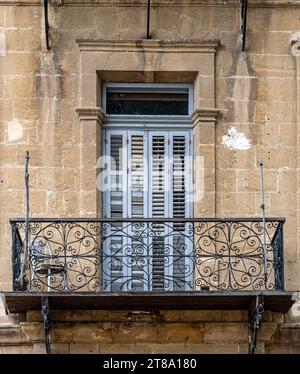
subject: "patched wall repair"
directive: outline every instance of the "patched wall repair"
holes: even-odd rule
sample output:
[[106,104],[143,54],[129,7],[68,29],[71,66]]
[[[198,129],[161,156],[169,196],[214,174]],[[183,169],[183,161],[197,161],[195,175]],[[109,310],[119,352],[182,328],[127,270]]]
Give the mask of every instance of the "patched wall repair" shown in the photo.
[[243,133],[238,131],[235,127],[230,127],[227,132],[223,137],[222,135],[221,144],[224,146],[230,149],[235,150],[247,150],[251,148],[251,142]]

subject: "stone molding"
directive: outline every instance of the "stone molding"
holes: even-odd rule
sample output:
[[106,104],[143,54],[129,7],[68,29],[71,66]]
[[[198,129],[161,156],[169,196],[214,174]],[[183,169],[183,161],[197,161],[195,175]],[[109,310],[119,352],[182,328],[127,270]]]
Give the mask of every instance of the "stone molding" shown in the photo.
[[[300,118],[300,31],[297,31],[292,34],[290,41],[291,41],[291,54],[295,59],[295,65],[296,69],[295,73],[296,93],[295,97],[296,105],[296,115],[297,131],[297,135],[296,140],[297,138],[296,156],[295,154],[296,160],[296,166],[297,180],[299,180],[300,170],[300,160],[299,156],[300,144],[300,134],[299,130]],[[297,201],[297,248],[299,252],[300,243],[299,239],[300,235],[300,227],[299,222],[300,224],[299,203],[299,198]],[[299,191],[300,191],[299,187],[297,187],[297,196],[299,196]]]
[[103,110],[99,107],[90,107],[88,108],[86,107],[82,108],[76,108],[76,113],[78,114],[80,122],[81,121],[95,121],[100,125],[102,125],[104,118],[104,114]]
[[[96,40],[92,39],[80,39],[76,40],[78,47],[78,55],[80,60],[79,85],[79,113],[81,121],[99,116],[98,123],[104,118],[95,111],[96,103],[100,101],[96,93],[101,87],[103,76],[107,70],[112,76],[115,71],[117,76],[121,72],[138,72],[150,74],[169,74],[168,81],[171,82],[170,76],[181,72],[185,74],[192,74],[194,89],[194,105],[196,109],[192,116],[195,132],[195,151],[200,157],[195,165],[195,181],[199,181],[198,186],[204,185],[198,189],[200,194],[194,207],[196,216],[216,216],[216,203],[215,192],[216,188],[215,173],[216,146],[215,141],[215,127],[220,111],[215,108],[215,60],[219,44],[219,40],[172,41],[152,40]],[[94,154],[98,155],[100,147],[95,143]],[[205,86],[206,95],[201,96]],[[84,122],[82,128],[83,133],[86,127]],[[205,160],[205,169],[201,162]],[[200,195],[205,191],[205,198]],[[92,148],[89,154],[93,153]],[[84,194],[82,199],[84,203]]]
[[[54,6],[95,6],[93,7],[101,6],[105,7],[120,6],[133,7],[137,6],[146,8],[147,4],[144,0],[50,0],[50,4]],[[181,7],[190,6],[194,7],[203,6],[211,6],[234,7],[240,7],[240,2],[236,0],[228,0],[225,2],[221,0],[152,0],[155,7]],[[295,0],[250,0],[248,6],[257,8],[266,7],[299,7],[300,5],[299,1]],[[43,6],[43,2],[40,0],[0,0],[0,6],[5,5],[39,6]]]
[[192,114],[192,119],[194,126],[202,122],[211,122],[216,123],[218,119],[220,114],[220,110],[218,109],[212,108],[210,109],[199,109],[195,110]]
[[[217,40],[187,41],[138,40],[108,40],[78,39],[77,42],[80,52],[79,56],[80,60],[79,106],[84,107],[94,106],[97,101],[95,93],[100,85],[101,87],[100,77],[107,71],[120,73],[118,72],[139,72],[148,75],[147,82],[154,81],[153,75],[162,72],[165,74],[175,74],[179,71],[185,74],[193,74],[193,79],[197,101],[195,103],[195,108],[213,108],[215,104],[215,58],[219,44]],[[199,93],[204,80],[207,87],[206,91],[210,93],[202,98]],[[170,75],[167,81],[172,82]],[[177,79],[175,83],[180,83]]]
[[175,53],[216,53],[216,50],[219,45],[219,40],[205,41],[173,41],[151,40],[144,39],[140,40],[90,40],[77,39],[76,41],[81,51],[114,52],[133,52]]

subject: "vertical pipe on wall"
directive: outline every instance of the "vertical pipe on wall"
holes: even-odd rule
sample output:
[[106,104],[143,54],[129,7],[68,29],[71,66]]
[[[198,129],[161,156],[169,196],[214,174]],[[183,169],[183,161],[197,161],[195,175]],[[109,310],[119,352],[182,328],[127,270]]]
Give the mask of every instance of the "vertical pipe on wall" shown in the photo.
[[147,9],[147,39],[150,39],[151,38],[150,33],[150,10],[151,0],[148,0]]
[[264,271],[264,275],[265,287],[267,290],[267,276],[268,278],[267,269],[267,253],[266,234],[266,217],[265,212],[264,193],[264,187],[263,168],[263,161],[261,160],[259,166],[260,164],[260,169],[261,189],[261,206],[262,212],[263,232],[263,243]]
[[246,40],[247,24],[247,20],[248,4],[248,0],[241,0],[242,4],[241,13],[241,35],[242,47],[242,51],[245,51],[246,47]]
[[45,30],[46,46],[47,50],[50,50],[49,37],[49,30],[48,13],[48,0],[44,0],[44,14]]

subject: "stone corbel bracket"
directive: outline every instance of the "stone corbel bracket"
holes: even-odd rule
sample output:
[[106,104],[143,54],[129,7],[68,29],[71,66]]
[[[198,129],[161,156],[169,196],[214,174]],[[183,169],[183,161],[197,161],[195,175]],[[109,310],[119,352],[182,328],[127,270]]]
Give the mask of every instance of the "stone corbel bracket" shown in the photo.
[[192,115],[192,119],[194,126],[202,122],[210,122],[216,123],[219,117],[221,112],[220,109],[212,108],[210,109],[198,109],[194,111]]
[[88,107],[90,108],[84,107],[86,108],[76,108],[76,112],[78,115],[80,122],[85,121],[95,121],[100,125],[102,125],[104,118],[105,115],[103,111],[100,107]]

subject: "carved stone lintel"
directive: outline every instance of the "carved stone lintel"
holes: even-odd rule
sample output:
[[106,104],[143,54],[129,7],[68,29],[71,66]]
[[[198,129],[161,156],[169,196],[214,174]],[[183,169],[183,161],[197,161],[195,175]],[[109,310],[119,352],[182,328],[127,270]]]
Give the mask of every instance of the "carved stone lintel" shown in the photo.
[[291,38],[291,54],[296,57],[300,56],[300,31],[298,31],[293,34]]
[[211,109],[198,109],[194,111],[192,115],[192,119],[194,126],[202,122],[211,122],[216,123],[218,118],[220,114],[220,110],[218,109],[213,108]]
[[258,295],[252,303],[249,310],[249,346],[248,353],[250,354],[255,354],[257,335],[257,331],[260,326],[261,326],[264,310],[264,297],[259,295]]
[[84,107],[86,108],[76,108],[76,112],[78,113],[79,119],[81,121],[95,121],[101,126],[103,122],[104,117],[104,113],[102,109],[99,107],[88,107],[90,108]]

